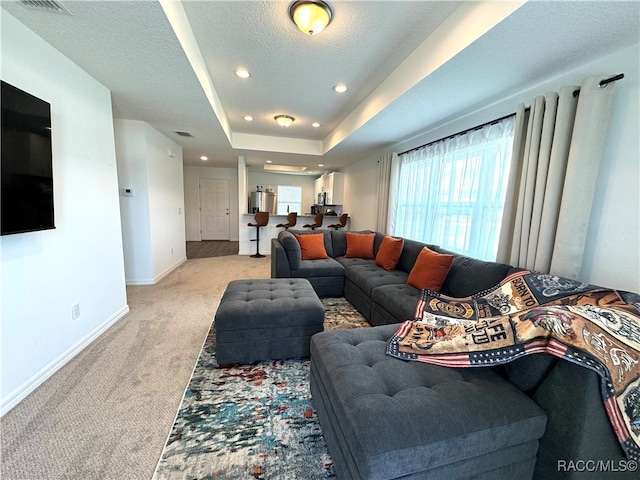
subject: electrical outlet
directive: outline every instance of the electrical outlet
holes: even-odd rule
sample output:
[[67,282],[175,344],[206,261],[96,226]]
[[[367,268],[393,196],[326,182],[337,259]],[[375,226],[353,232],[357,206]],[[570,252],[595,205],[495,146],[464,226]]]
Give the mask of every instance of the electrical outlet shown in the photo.
[[80,315],[80,307],[79,303],[76,303],[72,305],[72,319],[77,319]]

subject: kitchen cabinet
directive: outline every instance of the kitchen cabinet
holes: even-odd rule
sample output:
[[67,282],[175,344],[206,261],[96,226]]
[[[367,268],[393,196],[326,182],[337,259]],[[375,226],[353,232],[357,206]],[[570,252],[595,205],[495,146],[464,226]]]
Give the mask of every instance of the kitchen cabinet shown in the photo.
[[342,205],[344,197],[344,173],[338,172],[334,172],[323,175],[314,181],[315,198],[317,198],[318,193],[322,192],[326,192],[327,196],[326,203],[330,205]]
[[319,193],[324,192],[323,185],[323,177],[325,176],[321,176],[314,180],[314,202],[317,201]]

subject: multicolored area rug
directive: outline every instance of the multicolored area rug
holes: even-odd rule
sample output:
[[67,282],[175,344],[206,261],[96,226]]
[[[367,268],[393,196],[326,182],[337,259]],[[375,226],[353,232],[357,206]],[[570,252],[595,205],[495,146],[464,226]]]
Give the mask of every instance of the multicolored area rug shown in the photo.
[[[273,361],[219,368],[215,358],[215,334],[212,326],[204,345],[153,478],[157,480],[177,479],[202,480],[214,479],[307,480],[335,478],[334,470],[311,399],[309,388],[309,360]],[[348,301],[342,298],[322,299],[325,307],[325,330],[333,330],[366,327],[370,326]]]

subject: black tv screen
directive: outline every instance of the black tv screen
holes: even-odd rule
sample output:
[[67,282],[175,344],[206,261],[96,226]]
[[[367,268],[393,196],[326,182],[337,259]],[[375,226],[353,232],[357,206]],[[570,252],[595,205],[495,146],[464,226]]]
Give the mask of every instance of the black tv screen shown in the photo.
[[55,228],[54,219],[54,205],[51,137],[51,117],[50,104],[3,81],[1,81],[1,110],[1,234],[6,235]]

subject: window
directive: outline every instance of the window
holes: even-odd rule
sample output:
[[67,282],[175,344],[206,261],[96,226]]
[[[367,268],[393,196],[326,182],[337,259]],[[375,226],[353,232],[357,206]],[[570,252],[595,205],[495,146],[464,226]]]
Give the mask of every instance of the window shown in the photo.
[[455,252],[486,260],[495,260],[509,172],[515,117],[511,116],[497,122],[427,145],[419,149],[400,155],[399,183],[395,224],[395,235],[437,245]]
[[301,214],[301,207],[302,187],[296,186],[279,185],[277,188],[277,215],[286,215],[291,212],[296,212]]

